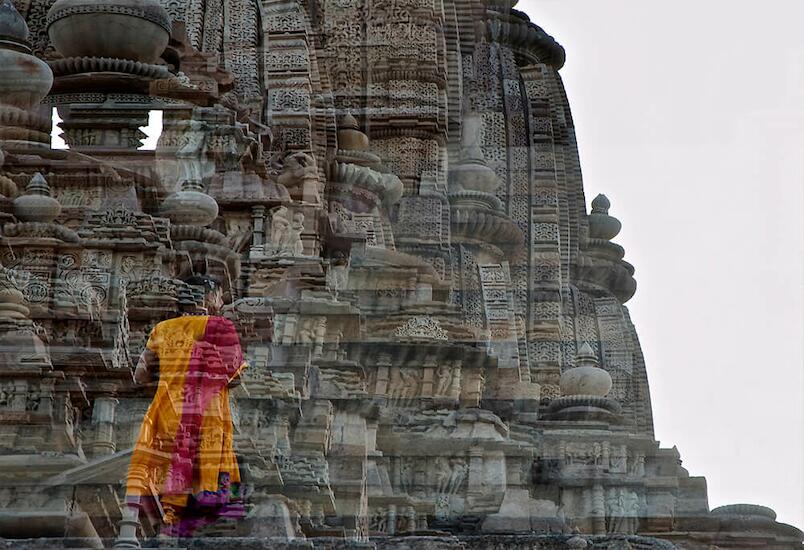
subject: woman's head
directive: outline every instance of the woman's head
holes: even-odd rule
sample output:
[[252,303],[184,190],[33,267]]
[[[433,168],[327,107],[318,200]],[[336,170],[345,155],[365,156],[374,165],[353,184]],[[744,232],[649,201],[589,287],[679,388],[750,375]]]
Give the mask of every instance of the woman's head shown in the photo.
[[224,304],[223,299],[223,288],[219,281],[211,277],[204,275],[194,275],[183,281],[190,286],[203,289],[204,301],[203,306],[209,315],[215,315],[219,313]]

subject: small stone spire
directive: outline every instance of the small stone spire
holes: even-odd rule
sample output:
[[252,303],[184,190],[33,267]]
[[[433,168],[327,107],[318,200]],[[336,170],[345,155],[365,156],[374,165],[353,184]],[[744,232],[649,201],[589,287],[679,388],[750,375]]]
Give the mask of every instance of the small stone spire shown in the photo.
[[598,194],[596,198],[592,202],[592,213],[597,214],[608,214],[609,209],[611,204],[608,198],[603,194]]
[[500,185],[501,181],[494,171],[487,163],[480,145],[480,139],[483,127],[483,121],[477,113],[467,113],[464,117],[462,130],[461,157],[454,168],[451,168],[448,177],[451,192],[469,191],[490,194]]
[[24,222],[31,222],[52,223],[59,215],[61,211],[61,206],[57,199],[52,197],[50,188],[47,181],[41,173],[37,172],[32,177],[26,187],[25,193],[18,197],[14,201],[14,213],[17,218]]
[[588,217],[589,225],[589,237],[599,239],[610,240],[618,235],[622,227],[621,222],[608,214],[611,204],[608,198],[604,194],[599,194],[592,202],[592,211]]
[[598,358],[587,341],[580,348],[576,355],[576,367],[566,370],[560,378],[560,387],[563,396],[578,395],[602,397],[607,395],[611,389],[613,382],[608,372],[599,367]]
[[596,355],[591,347],[588,342],[584,342],[578,352],[576,356],[576,366],[588,366],[599,367],[598,359]]

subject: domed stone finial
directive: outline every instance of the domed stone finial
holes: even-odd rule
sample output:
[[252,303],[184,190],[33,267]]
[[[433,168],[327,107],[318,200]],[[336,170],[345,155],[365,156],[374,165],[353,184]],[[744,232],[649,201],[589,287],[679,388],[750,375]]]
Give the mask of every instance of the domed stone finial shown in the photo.
[[0,0],[0,109],[9,108],[29,111],[40,103],[50,89],[53,81],[52,71],[45,62],[32,55],[28,42],[28,28],[24,20],[10,0]]
[[577,366],[566,371],[562,374],[559,382],[561,390],[563,396],[577,395],[605,397],[611,389],[613,382],[608,372],[598,366],[598,359],[589,343],[583,343],[576,356],[576,362]]
[[618,235],[622,227],[620,221],[608,214],[611,204],[608,198],[604,194],[599,194],[592,202],[592,210],[588,217],[589,223],[589,237],[599,239],[610,240]]
[[609,199],[603,194],[598,194],[596,198],[592,202],[592,213],[607,214],[611,205]]
[[351,112],[347,112],[342,118],[340,124],[340,128],[345,130],[346,129],[359,130],[359,126],[357,121]]
[[57,0],[51,7],[47,16],[48,35],[56,50],[67,58],[76,57],[111,58],[136,61],[149,64],[156,62],[167,47],[171,30],[171,19],[158,0],[108,0],[88,2],[84,0]]
[[218,215],[219,209],[217,201],[205,192],[203,186],[199,181],[185,180],[181,186],[181,190],[168,196],[162,204],[161,215],[170,219],[173,224],[204,227],[214,222]]
[[347,112],[341,119],[338,125],[338,149],[348,151],[364,151],[368,149],[369,143],[368,136],[360,130],[357,120],[351,113]]
[[61,211],[61,206],[57,199],[52,197],[50,188],[42,173],[36,172],[27,185],[24,194],[16,198],[13,203],[15,216],[23,222],[30,222],[51,223],[57,218]]
[[29,30],[25,21],[16,9],[11,0],[0,0],[0,47],[4,46],[24,46],[27,50]]

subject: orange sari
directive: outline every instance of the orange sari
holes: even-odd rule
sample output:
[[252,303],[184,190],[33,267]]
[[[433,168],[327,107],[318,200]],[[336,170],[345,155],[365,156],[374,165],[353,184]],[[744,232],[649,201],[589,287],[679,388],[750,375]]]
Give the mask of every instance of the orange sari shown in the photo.
[[209,520],[212,516],[231,515],[231,502],[239,500],[240,474],[233,448],[233,430],[229,400],[228,384],[238,376],[246,366],[234,325],[226,318],[205,316],[185,316],[158,323],[151,333],[146,347],[159,358],[159,378],[158,389],[144,418],[132,457],[127,483],[127,495],[134,497],[158,496],[160,501],[175,508],[202,510]]

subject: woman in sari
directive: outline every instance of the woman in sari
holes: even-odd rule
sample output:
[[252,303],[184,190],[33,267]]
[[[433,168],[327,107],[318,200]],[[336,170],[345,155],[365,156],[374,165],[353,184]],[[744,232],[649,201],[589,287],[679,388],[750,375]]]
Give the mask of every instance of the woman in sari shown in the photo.
[[228,388],[235,384],[245,365],[235,326],[227,319],[215,315],[223,305],[221,288],[212,278],[197,276],[186,283],[204,288],[206,315],[185,315],[158,323],[153,329],[134,373],[135,382],[143,384],[158,376],[157,390],[143,421],[133,453],[127,483],[127,496],[130,501],[155,496],[163,508],[164,535],[188,537],[199,527],[222,518],[237,518],[243,516],[243,506],[239,491],[240,474],[233,448],[233,431]]

